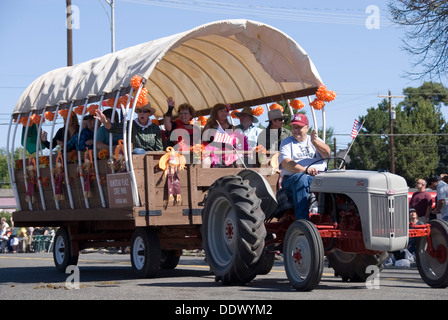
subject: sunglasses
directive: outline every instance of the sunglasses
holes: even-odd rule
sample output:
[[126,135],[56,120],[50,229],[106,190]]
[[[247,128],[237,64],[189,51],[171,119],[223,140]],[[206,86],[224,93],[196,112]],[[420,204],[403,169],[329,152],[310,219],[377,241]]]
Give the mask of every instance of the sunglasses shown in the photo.
[[150,113],[150,110],[137,110],[134,112],[139,113]]
[[273,119],[273,121],[284,121],[284,119],[282,118],[275,118],[277,119]]

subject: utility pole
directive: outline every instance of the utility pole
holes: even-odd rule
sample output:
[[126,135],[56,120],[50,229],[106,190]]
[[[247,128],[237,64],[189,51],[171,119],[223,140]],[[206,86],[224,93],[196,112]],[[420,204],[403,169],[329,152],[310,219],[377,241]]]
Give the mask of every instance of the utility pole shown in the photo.
[[67,39],[67,66],[72,66],[73,64],[73,60],[72,39],[72,15],[71,4],[71,0],[66,0],[66,19]]
[[110,20],[111,40],[111,52],[115,52],[115,7],[114,0],[105,0],[106,3],[109,4],[110,8],[111,8],[111,12],[110,16],[106,9],[102,3],[101,0],[99,0],[100,3],[108,16],[109,20]]
[[390,171],[391,173],[395,173],[394,149],[394,143],[393,124],[393,120],[395,120],[395,112],[396,111],[392,112],[392,98],[404,98],[404,96],[393,96],[391,95],[391,91],[389,90],[387,96],[381,95],[377,96],[380,97],[384,97],[389,98],[389,114],[390,132],[389,136],[390,152],[390,160],[391,164]]

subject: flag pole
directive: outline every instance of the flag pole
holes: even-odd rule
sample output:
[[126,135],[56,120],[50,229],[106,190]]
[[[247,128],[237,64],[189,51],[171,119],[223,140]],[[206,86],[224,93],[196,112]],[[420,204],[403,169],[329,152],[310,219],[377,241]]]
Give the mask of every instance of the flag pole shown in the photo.
[[357,135],[353,139],[343,158],[344,161],[340,163],[339,169],[341,169],[343,163],[344,163],[347,156],[350,151],[353,144],[364,124],[365,120],[366,119],[364,119],[358,131],[357,130]]

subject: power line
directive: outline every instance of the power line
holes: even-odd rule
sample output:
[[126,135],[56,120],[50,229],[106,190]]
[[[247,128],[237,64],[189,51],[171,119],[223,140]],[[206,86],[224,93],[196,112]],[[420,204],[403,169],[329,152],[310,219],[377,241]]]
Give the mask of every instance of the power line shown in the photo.
[[[158,6],[197,11],[203,11],[215,13],[236,14],[248,14],[270,18],[285,20],[325,23],[359,25],[364,25],[367,17],[365,12],[362,14],[350,14],[338,12],[338,13],[317,11],[318,10],[330,11],[338,10],[327,8],[322,9],[314,8],[308,8],[305,10],[293,7],[285,7],[263,6],[242,4],[215,2],[200,0],[187,1],[181,0],[122,0],[127,2],[136,3],[147,5]],[[387,23],[388,19],[383,19],[382,26],[389,26],[393,23]]]

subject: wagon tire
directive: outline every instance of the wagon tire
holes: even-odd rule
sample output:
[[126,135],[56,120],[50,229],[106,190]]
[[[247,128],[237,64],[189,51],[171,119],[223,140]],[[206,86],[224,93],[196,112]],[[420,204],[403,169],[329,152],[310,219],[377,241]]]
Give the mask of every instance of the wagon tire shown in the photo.
[[157,233],[154,229],[139,227],[134,232],[131,243],[131,262],[134,273],[141,278],[148,278],[155,277],[160,270],[161,260],[161,255],[160,242]]
[[175,269],[177,266],[180,259],[180,256],[178,255],[176,250],[162,250],[161,253],[161,261],[160,268],[163,269]]
[[73,265],[77,265],[79,256],[77,255],[73,255],[71,247],[70,239],[69,234],[67,228],[62,227],[57,230],[54,239],[53,259],[57,270],[62,273],[65,273],[68,266]]

